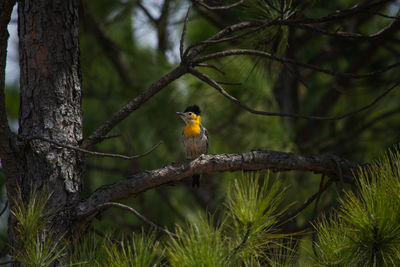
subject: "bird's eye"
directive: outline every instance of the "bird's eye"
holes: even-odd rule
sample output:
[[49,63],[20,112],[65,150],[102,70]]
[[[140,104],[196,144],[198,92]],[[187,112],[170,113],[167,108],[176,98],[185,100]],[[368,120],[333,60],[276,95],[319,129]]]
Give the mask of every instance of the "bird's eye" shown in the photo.
[[191,116],[193,113],[191,112],[187,113]]

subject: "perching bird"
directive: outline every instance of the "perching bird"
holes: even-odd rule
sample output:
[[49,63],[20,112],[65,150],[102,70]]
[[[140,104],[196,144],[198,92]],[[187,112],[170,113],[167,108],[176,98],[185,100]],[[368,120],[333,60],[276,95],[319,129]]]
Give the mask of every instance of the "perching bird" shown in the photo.
[[[182,139],[186,153],[186,159],[193,159],[199,157],[199,156],[208,152],[208,133],[205,127],[202,126],[201,121],[201,115],[200,108],[196,105],[188,106],[183,113],[181,112],[176,112],[183,120],[186,125],[182,133]],[[192,187],[200,187],[200,175],[194,175],[192,181]]]

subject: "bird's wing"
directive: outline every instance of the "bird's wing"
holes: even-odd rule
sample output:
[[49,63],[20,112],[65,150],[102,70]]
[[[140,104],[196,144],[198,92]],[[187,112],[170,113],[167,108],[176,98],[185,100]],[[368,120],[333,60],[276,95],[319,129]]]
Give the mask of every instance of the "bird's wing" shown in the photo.
[[206,153],[204,154],[208,154],[208,149],[209,137],[208,132],[206,128],[204,128],[204,130],[206,138]]

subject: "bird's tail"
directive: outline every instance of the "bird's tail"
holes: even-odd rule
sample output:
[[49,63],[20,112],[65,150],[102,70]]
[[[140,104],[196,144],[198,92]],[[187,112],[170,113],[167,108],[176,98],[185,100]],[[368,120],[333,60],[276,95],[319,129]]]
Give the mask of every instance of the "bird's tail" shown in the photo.
[[196,187],[199,188],[200,186],[200,175],[193,175],[192,178],[192,187]]

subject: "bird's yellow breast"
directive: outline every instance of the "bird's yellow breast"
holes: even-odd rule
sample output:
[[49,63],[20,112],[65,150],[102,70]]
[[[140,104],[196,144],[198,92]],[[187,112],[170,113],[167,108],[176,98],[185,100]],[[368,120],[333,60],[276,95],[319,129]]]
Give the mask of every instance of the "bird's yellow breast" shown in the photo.
[[201,122],[201,118],[200,116],[196,116],[195,121],[192,123],[185,126],[184,130],[184,134],[189,137],[194,137],[200,134],[201,130],[201,126],[200,128]]

